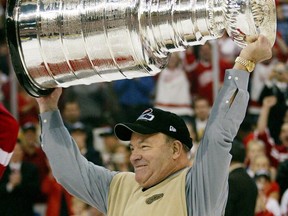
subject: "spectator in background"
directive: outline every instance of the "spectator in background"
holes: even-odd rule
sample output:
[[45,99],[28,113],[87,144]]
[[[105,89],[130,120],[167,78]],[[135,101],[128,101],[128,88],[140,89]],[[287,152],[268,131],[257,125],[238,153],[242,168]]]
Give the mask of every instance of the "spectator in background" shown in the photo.
[[260,100],[260,96],[265,84],[269,79],[269,74],[273,69],[278,61],[276,57],[274,57],[270,59],[257,64],[253,73],[251,74],[249,90],[250,94],[250,98],[248,108],[248,117],[247,115],[248,121],[250,121],[254,126],[255,124],[256,126],[258,117],[259,117],[262,104]]
[[193,103],[194,115],[192,119],[192,124],[193,130],[195,134],[194,141],[199,143],[203,136],[204,132],[210,113],[211,106],[210,108],[209,102],[206,98],[202,97],[198,97],[194,99]]
[[[203,45],[199,47],[199,60],[197,66],[193,71],[194,72],[189,73],[189,77],[191,81],[192,91],[192,95],[194,96],[198,96],[207,98],[209,102],[209,105],[212,106],[214,100],[213,95],[213,84],[216,80],[213,80],[212,61],[213,56],[212,55],[212,46],[208,41]],[[225,70],[231,68],[232,66],[231,64],[227,62],[220,58],[219,63],[219,80],[220,84],[223,83]]]
[[2,104],[0,102],[0,180],[7,166],[12,155],[13,150],[17,139],[19,127],[18,122],[14,118]]
[[72,214],[71,197],[72,197],[61,185],[57,183],[56,179],[53,177],[52,172],[47,159],[46,161],[47,165],[49,168],[49,173],[44,179],[41,185],[41,189],[46,196],[47,198],[47,206],[45,216],[71,216]]
[[97,165],[103,166],[103,163],[101,154],[93,148],[88,148],[87,145],[87,133],[85,125],[81,122],[75,122],[70,128],[70,133],[73,138],[77,144],[80,151],[83,156],[89,161]]
[[256,174],[260,172],[265,172],[269,174],[269,184],[265,189],[265,194],[267,197],[271,197],[276,200],[279,201],[280,199],[280,189],[278,184],[275,180],[276,176],[276,172],[275,168],[270,166],[270,162],[267,156],[265,155],[258,155],[254,160],[253,167],[254,177],[255,179]]
[[280,187],[280,200],[286,190],[288,189],[288,159],[287,159],[278,165],[276,180]]
[[64,102],[63,101],[63,106],[61,110],[61,114],[63,118],[64,123],[69,131],[72,126],[72,125],[80,120],[81,113],[80,106],[77,100],[68,100]]
[[156,86],[154,106],[157,108],[167,111],[172,112],[178,115],[184,119],[186,123],[191,124],[191,119],[193,114],[192,103],[192,97],[190,93],[190,89],[191,89],[189,80],[181,62],[181,60],[178,53],[172,53],[169,60],[167,67],[160,73],[157,79]]
[[179,55],[182,61],[183,67],[184,70],[189,73],[190,72],[194,70],[197,65],[197,59],[195,53],[195,46],[189,46],[185,51],[181,52],[179,52]]
[[120,143],[119,139],[115,136],[114,131],[112,127],[107,127],[103,132],[99,134],[100,136],[103,140],[104,145],[104,149],[102,153],[102,155],[104,166],[105,167],[108,169],[112,170],[116,170],[115,165],[113,160],[113,156],[115,152],[117,147]]
[[150,77],[145,77],[130,79],[116,80],[118,81],[113,82],[113,86],[116,96],[118,99],[119,106],[121,107],[121,112],[120,114],[123,119],[119,121],[133,122],[142,112],[144,110],[152,105],[152,98],[154,91],[155,85],[155,81],[153,77],[149,76]]
[[123,144],[120,144],[116,146],[115,151],[113,155],[113,161],[115,169],[115,171],[129,172],[133,172],[134,169],[133,168],[130,162],[130,149],[127,145]]
[[247,173],[248,173],[250,177],[254,178],[254,173],[255,175],[254,168],[255,158],[256,158],[260,155],[264,155],[266,154],[265,149],[265,144],[260,140],[251,140],[247,143],[246,154],[246,161],[245,161],[247,168]]
[[100,83],[94,83],[90,85],[80,85],[72,86],[69,88],[65,89],[64,94],[62,98],[67,98],[70,100],[78,101],[77,102],[79,105],[79,109],[80,111],[78,121],[81,120],[85,125],[87,127],[93,128],[100,127],[106,124],[115,124],[118,118],[119,108],[117,99],[115,95],[116,95],[113,89],[113,84],[109,82],[102,82]]
[[23,157],[23,161],[25,161],[34,164],[37,168],[39,173],[40,183],[48,173],[48,167],[46,161],[46,156],[42,150],[40,146],[39,135],[37,131],[37,125],[31,122],[28,122],[21,127],[22,133],[22,146],[24,153]]
[[254,137],[260,139],[265,143],[266,153],[269,158],[271,162],[271,166],[272,164],[276,169],[279,163],[284,161],[284,160],[288,159],[288,123],[284,123],[280,125],[281,129],[280,133],[279,138],[281,144],[276,145],[275,140],[271,138],[268,127],[268,118],[270,111],[271,107],[275,106],[277,100],[275,96],[269,96],[264,98],[263,103],[263,107],[262,105],[261,111],[257,124],[257,129],[254,133]]
[[266,82],[259,99],[263,104],[264,102],[264,98],[268,96],[275,96],[277,99],[276,103],[272,106],[271,105],[269,113],[268,115],[267,126],[269,129],[271,136],[275,141],[277,143],[279,143],[279,135],[281,126],[283,123],[286,112],[288,105],[288,84],[282,80],[281,81],[281,76],[279,76],[279,74],[284,73],[288,73],[288,71],[283,63],[277,63],[269,75],[269,80]]
[[280,206],[278,200],[276,199],[272,196],[271,197],[269,193],[271,186],[271,182],[270,173],[265,170],[261,170],[256,173],[255,174],[255,178],[254,176],[258,189],[258,195],[256,205],[255,216],[281,216],[280,210]]
[[245,157],[245,149],[244,145],[240,142],[234,139],[230,153],[232,156],[231,162],[229,170],[229,179],[228,177],[229,190],[227,203],[225,211],[225,216],[254,216],[256,202],[257,196],[258,190],[257,192],[257,187],[254,181],[246,172],[244,163]]
[[[24,153],[23,157],[23,161],[31,163],[35,165],[38,171],[40,184],[41,184],[48,173],[48,169],[46,161],[46,156],[40,146],[39,139],[39,135],[37,131],[37,125],[31,122],[28,122],[23,125],[21,129],[22,131],[22,148]],[[46,207],[46,198],[45,194],[41,191],[36,197],[35,201],[34,210],[36,212],[41,215],[45,215],[44,214]]]
[[[69,132],[70,131],[74,124],[81,121],[81,111],[79,102],[75,99],[64,100],[63,102],[61,112],[62,117],[63,117],[64,124],[67,128]],[[87,147],[88,149],[93,148],[93,137],[92,128],[88,125],[86,125],[87,139],[86,144],[87,142]]]
[[18,139],[15,147],[14,152],[11,158],[9,165],[4,173],[3,177],[0,182],[0,216],[34,216],[33,207],[35,198],[39,192],[40,188],[37,168],[33,164],[23,161],[23,151],[20,143]]

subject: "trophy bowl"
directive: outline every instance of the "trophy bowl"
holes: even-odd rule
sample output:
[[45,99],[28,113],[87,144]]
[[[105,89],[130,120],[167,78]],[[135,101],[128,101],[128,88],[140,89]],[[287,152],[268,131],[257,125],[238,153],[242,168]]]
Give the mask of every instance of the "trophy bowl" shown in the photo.
[[166,65],[169,59],[170,53],[182,51],[191,46],[204,44],[208,40],[220,38],[226,32],[241,47],[246,46],[245,36],[264,34],[274,45],[276,34],[276,11],[274,0],[178,0],[174,1],[168,0],[128,0],[124,1],[116,0],[30,0],[8,0],[6,12],[6,33],[12,61],[15,72],[20,83],[31,96],[38,97],[48,95],[57,87],[67,87],[75,85],[87,85],[99,82],[108,82],[123,79],[132,79],[137,77],[152,76],[160,72]]

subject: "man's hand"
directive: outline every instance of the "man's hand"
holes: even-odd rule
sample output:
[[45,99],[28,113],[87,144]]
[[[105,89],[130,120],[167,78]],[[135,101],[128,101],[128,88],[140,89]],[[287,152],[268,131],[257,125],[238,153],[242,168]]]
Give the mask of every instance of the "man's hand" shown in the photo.
[[248,43],[248,45],[244,48],[242,50],[239,56],[240,56],[243,58],[254,62],[255,64],[271,58],[272,56],[272,47],[269,41],[265,36],[261,35],[257,36],[249,36],[245,39]]
[[62,93],[62,88],[56,88],[51,94],[43,97],[37,98],[36,99],[37,102],[39,106],[39,110],[41,114],[42,113],[50,111],[57,110],[58,108],[58,102],[60,97]]

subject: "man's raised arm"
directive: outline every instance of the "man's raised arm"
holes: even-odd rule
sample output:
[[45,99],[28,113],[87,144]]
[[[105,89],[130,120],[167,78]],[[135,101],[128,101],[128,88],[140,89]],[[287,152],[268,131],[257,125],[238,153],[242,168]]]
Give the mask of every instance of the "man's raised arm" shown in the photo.
[[36,99],[39,105],[41,129],[41,145],[48,158],[54,176],[57,180],[68,192],[85,201],[92,206],[104,213],[107,213],[107,205],[108,193],[111,181],[116,172],[113,172],[87,161],[85,157],[82,156],[76,144],[65,127],[58,108],[58,102],[62,92],[62,88],[56,88],[50,95]]

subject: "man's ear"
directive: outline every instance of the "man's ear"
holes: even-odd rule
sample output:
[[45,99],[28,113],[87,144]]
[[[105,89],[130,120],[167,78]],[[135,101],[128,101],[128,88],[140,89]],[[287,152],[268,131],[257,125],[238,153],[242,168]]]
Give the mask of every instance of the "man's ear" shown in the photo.
[[174,140],[172,145],[173,151],[173,159],[177,159],[181,154],[183,150],[183,146],[181,142],[178,140]]

